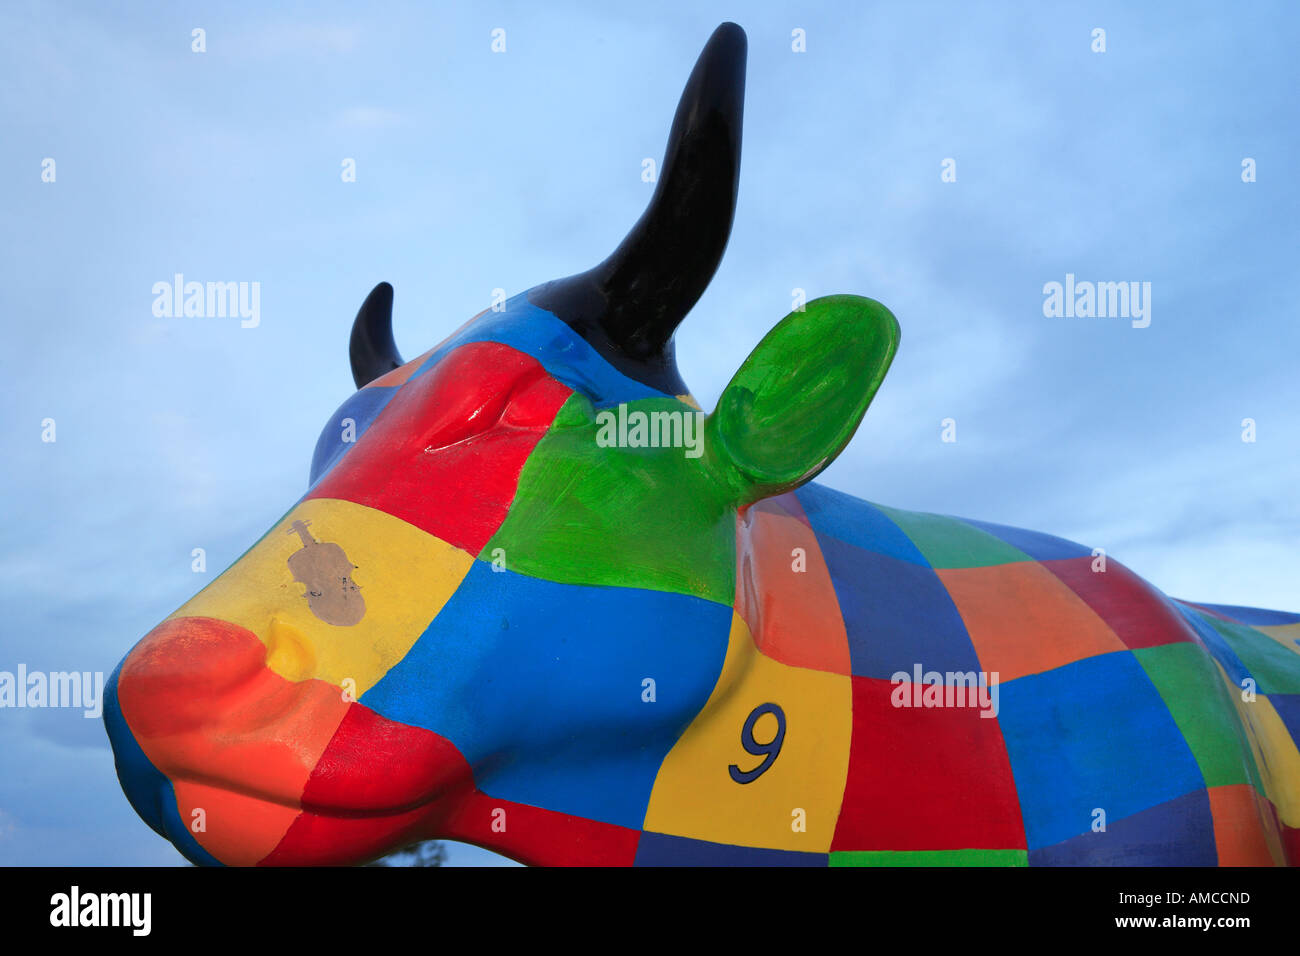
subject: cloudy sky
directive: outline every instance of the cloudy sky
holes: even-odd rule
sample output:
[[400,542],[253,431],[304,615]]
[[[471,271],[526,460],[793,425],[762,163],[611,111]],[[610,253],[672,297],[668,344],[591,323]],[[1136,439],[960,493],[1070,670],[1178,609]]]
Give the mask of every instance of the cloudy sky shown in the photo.
[[[707,409],[761,335],[792,308],[792,292],[868,294],[890,306],[904,329],[898,358],[854,442],[821,480],[876,502],[1039,529],[1100,547],[1179,598],[1300,610],[1300,325],[1297,321],[1297,10],[1291,3],[973,4],[951,3],[630,5],[541,3],[202,4],[6,3],[0,11],[0,207],[7,239],[0,265],[4,350],[0,670],[112,670],[126,649],[249,546],[303,491],[318,429],[351,389],[346,351],[350,318],[377,280],[395,284],[395,337],[411,358],[488,305],[494,287],[514,293],[596,263],[615,246],[649,198],[641,160],[660,157],[679,91],[708,33],[725,18],[746,27],[750,49],[740,201],[731,242],[715,281],[677,334],[681,373]],[[102,725],[73,711],[0,710],[0,864],[175,864],[181,858],[137,819],[118,789]],[[260,321],[154,317],[152,287],[178,273],[191,280],[260,282]],[[1151,283],[1150,320],[1045,317],[1044,285],[1076,279]],[[490,854],[457,846],[451,862],[490,862]],[[191,572],[193,548],[206,548],[209,573]],[[191,52],[193,29],[206,30],[206,53]],[[941,421],[955,420],[957,442],[941,442]],[[506,52],[491,52],[493,29],[505,29]],[[55,419],[57,442],[40,440],[45,418]],[[794,29],[806,31],[806,53],[790,49]],[[1242,182],[1243,159],[1254,159],[1257,182]],[[342,182],[343,160],[355,160],[356,183]],[[1255,420],[1256,442],[1241,441],[1245,418]],[[44,159],[55,160],[55,182],[42,182]]]

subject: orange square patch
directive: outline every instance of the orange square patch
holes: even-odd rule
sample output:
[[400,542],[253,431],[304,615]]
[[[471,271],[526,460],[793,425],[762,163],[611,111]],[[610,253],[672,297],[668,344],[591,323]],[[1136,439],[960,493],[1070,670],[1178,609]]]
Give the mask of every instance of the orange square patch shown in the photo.
[[984,672],[997,672],[1002,683],[1026,675],[1048,671],[1085,658],[1127,649],[1125,645],[1094,611],[1052,573],[1035,562],[1017,562],[994,566],[936,570],[964,622]]

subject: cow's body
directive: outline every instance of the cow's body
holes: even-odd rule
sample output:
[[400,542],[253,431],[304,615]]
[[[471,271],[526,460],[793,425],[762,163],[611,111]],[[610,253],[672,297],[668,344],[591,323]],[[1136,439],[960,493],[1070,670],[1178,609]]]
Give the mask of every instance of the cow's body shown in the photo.
[[[1170,600],[1115,560],[1061,538],[994,525],[879,507],[814,484],[754,506],[742,522],[739,612],[760,651],[788,664],[793,688],[808,670],[851,675],[852,739],[833,744],[848,754],[843,804],[824,800],[824,811],[837,811],[829,861],[865,863],[1144,864],[1190,865],[1300,863],[1300,830],[1295,827],[1300,791],[1300,614],[1200,606]],[[999,689],[982,697],[962,692],[981,673]],[[795,548],[807,554],[807,572],[788,574]],[[916,686],[918,668],[924,680],[943,680],[926,705],[926,685]],[[829,717],[824,724],[842,735],[844,722]]]
[[[752,352],[706,419],[676,373],[671,333],[706,285],[727,241],[738,170],[744,34],[727,24],[711,38],[683,94],[656,194],[646,214],[611,258],[588,272],[539,286],[472,320],[431,352],[403,363],[391,338],[392,288],[378,285],[355,319],[350,353],[357,390],[324,426],[314,454],[308,492],[245,555],[132,649],[109,681],[104,713],[124,790],[141,816],[194,862],[264,865],[361,862],[423,837],[467,840],[534,864],[1294,863],[1300,855],[1300,615],[1196,607],[1168,600],[1111,559],[1053,537],[874,506],[808,482],[845,448],[894,357],[899,325],[881,304],[849,295],[818,298],[780,322]],[[661,423],[651,443],[636,420]]]

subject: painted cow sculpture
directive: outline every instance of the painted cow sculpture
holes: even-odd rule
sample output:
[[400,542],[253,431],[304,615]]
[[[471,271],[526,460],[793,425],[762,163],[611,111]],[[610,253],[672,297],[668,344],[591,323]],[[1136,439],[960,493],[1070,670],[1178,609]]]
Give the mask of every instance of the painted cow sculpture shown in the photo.
[[613,255],[587,272],[536,287],[481,315],[413,362],[399,359],[391,333],[392,288],[382,283],[366,298],[353,327],[350,355],[357,388],[321,431],[306,494],[234,565],[147,635],[113,673],[105,716],[124,792],[143,819],[195,863],[278,865],[358,863],[427,837],[469,841],[532,864],[1279,864],[1300,862],[1300,615],[1170,600],[1104,553],[1044,534],[873,505],[810,482],[849,442],[896,353],[899,326],[883,305],[854,295],[819,298],[779,322],[744,363],[707,417],[676,372],[672,333],[713,276],[730,232],[738,181],[746,38],[728,23],[711,37],[684,89],[651,205]]

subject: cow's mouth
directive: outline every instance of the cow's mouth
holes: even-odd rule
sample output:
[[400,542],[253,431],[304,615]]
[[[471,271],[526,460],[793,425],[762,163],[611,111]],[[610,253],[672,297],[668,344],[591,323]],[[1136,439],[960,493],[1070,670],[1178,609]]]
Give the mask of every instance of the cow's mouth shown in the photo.
[[401,843],[422,838],[454,804],[472,777],[464,759],[450,743],[430,732],[390,721],[343,695],[339,688],[316,679],[291,683],[265,666],[266,648],[249,630],[211,618],[178,618],[160,624],[128,655],[108,683],[104,716],[122,785],[137,814],[195,863],[262,864],[339,863],[376,856]]

